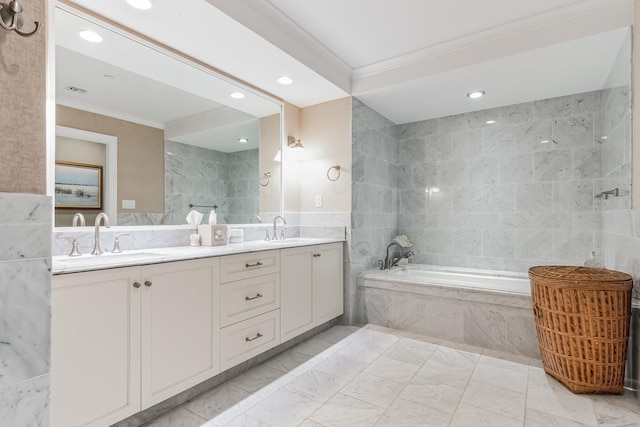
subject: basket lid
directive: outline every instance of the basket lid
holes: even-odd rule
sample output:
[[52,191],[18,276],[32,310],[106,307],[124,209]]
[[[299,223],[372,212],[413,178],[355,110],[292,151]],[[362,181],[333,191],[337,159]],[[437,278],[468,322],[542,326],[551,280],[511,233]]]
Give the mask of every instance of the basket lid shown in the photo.
[[536,266],[529,269],[529,275],[552,279],[557,279],[570,280],[576,282],[621,282],[632,281],[632,278],[629,274],[617,271],[600,268],[573,266]]

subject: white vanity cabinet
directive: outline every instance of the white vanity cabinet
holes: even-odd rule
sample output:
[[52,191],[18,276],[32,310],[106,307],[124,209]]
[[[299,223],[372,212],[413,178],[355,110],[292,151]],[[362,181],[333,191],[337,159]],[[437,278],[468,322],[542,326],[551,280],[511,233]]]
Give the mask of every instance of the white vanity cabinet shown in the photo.
[[53,427],[94,426],[108,426],[185,390],[219,373],[219,258],[202,259],[53,276],[52,297],[52,423]]
[[285,249],[281,250],[281,333],[282,341],[288,340],[343,313],[343,264],[342,260],[343,248],[342,243],[328,244]]
[[51,426],[56,427],[89,426],[108,426],[140,411],[140,307],[142,289],[139,266],[100,271],[54,276],[52,284],[52,309],[51,408]]
[[221,369],[226,370],[267,350],[280,344],[280,250],[271,250],[251,253],[225,256],[221,259],[220,311],[221,319],[220,341]]
[[220,369],[218,347],[219,349],[219,258],[207,258],[207,259],[156,264],[142,267],[142,363],[142,410],[146,409],[219,373]]

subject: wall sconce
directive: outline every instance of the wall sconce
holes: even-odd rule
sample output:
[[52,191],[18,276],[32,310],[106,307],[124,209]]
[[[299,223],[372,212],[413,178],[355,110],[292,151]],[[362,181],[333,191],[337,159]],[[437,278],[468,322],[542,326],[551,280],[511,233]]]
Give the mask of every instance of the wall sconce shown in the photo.
[[304,147],[301,142],[300,139],[296,139],[292,136],[288,136],[287,144],[292,150],[293,155],[293,159],[298,160],[305,160],[309,158],[308,153],[304,149]]
[[18,2],[18,0],[13,0],[8,3],[0,3],[0,26],[8,31],[14,30],[19,35],[23,37],[30,37],[38,33],[41,26],[39,22],[35,21],[35,29],[29,33],[23,32],[20,30],[23,25],[23,21],[19,14],[23,12],[23,8]]

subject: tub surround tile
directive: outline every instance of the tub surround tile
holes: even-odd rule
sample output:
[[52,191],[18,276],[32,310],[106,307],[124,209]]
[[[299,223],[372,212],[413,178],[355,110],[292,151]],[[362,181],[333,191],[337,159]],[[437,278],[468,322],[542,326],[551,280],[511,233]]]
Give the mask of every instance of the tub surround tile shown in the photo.
[[466,307],[464,313],[464,333],[463,342],[469,344],[482,346],[493,349],[502,350],[506,348],[506,343],[507,325],[505,315],[497,310],[489,310],[477,307]]

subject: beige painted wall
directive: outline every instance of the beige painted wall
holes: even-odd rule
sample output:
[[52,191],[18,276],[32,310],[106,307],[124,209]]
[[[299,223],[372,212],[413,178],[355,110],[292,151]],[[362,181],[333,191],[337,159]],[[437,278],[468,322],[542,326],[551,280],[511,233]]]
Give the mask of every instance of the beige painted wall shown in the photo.
[[[159,129],[59,105],[56,108],[56,124],[63,126],[109,135],[117,137],[118,163],[117,174],[118,192],[117,200],[118,212],[135,213],[164,213],[164,131]],[[128,209],[123,211],[121,207],[123,199],[136,201],[136,209]]]
[[633,46],[632,57],[632,142],[632,208],[636,209],[640,209],[640,98],[637,94],[636,90],[640,90],[640,0],[635,0],[634,7],[634,25],[632,29],[633,38],[632,45]]
[[[300,212],[299,184],[298,167],[284,155],[282,157],[283,179],[284,209],[285,212]],[[293,136],[298,140],[300,137],[300,121],[301,109],[291,104],[285,103],[284,113],[285,115],[285,120],[283,133],[284,145],[283,150],[287,149],[286,144],[287,136]]]
[[[280,121],[280,114],[276,114],[271,116],[260,118],[260,141],[259,174],[261,178],[261,185],[259,189],[260,199],[260,213],[280,213],[281,205],[281,196],[280,192],[281,184],[281,163],[273,160],[281,146]],[[271,177],[267,180],[263,173],[270,173]]]
[[[46,31],[41,31],[37,36],[29,38],[20,37],[14,32],[10,32],[0,29],[0,98],[2,102],[0,125],[0,192],[46,194],[46,144],[45,135],[46,63]],[[22,16],[26,31],[31,31],[34,21],[45,22],[45,0],[24,0],[20,2],[24,9]]]
[[[309,160],[304,161],[304,166],[301,171],[299,195],[301,212],[351,212],[351,97],[341,99],[306,107],[301,110],[300,124],[301,130],[300,138],[309,156]],[[335,165],[340,165],[340,177],[335,181],[330,181],[327,176],[328,169]],[[318,208],[315,204],[315,196],[319,194],[322,198],[322,207]],[[337,173],[332,170],[330,174],[331,179],[335,179]]]
[[[306,107],[301,109],[290,105],[285,105],[285,140],[289,135],[301,140],[309,159],[300,161],[284,159],[285,212],[321,213],[326,212],[351,212],[351,97],[341,99]],[[334,165],[341,165],[340,178],[334,182],[327,179],[327,170]],[[322,197],[322,207],[316,207],[315,199],[318,194]],[[333,170],[331,176],[336,177]]]

